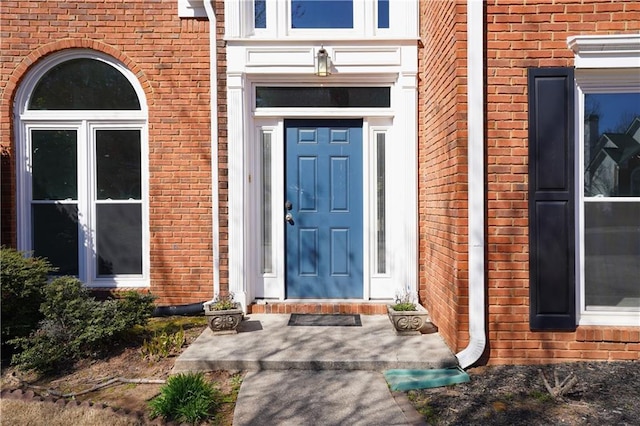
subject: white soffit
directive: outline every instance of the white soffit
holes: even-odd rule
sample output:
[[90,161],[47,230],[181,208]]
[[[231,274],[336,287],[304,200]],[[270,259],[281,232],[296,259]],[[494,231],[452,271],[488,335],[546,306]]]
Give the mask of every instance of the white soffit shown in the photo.
[[569,48],[575,53],[575,68],[633,68],[640,67],[640,34],[628,34],[626,35],[604,35],[576,36],[568,37],[567,41]]

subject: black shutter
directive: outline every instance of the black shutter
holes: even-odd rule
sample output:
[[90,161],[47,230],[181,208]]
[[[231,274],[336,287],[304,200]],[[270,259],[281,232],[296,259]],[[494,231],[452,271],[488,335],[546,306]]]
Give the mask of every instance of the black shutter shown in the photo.
[[535,330],[576,330],[575,270],[575,183],[574,170],[575,164],[574,133],[574,68],[539,68],[529,70],[528,76],[529,102],[529,188],[530,276],[530,329]]

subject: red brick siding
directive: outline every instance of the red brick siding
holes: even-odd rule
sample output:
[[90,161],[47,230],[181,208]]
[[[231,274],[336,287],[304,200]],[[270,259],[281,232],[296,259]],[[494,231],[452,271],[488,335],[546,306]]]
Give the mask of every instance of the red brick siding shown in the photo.
[[[497,0],[486,2],[486,100],[487,200],[488,362],[493,364],[554,362],[570,360],[640,359],[639,327],[580,327],[574,332],[532,332],[529,328],[528,212],[527,187],[528,158],[527,87],[526,75],[528,67],[573,66],[573,53],[567,48],[566,39],[570,35],[635,33],[640,29],[640,6],[639,2],[559,0],[552,3],[548,1]],[[420,298],[429,310],[442,335],[455,352],[464,348],[468,340],[466,189],[466,10],[465,2],[421,0],[420,5],[421,39],[424,45],[419,54],[420,77],[419,100],[419,245]]]
[[220,287],[223,292],[228,290],[229,286],[228,263],[228,192],[227,118],[226,57],[226,51],[224,37],[224,0],[217,0],[215,4],[215,10],[217,23],[217,33],[216,37],[217,43],[216,49],[217,57],[217,75],[218,85],[217,89],[218,119],[218,178],[219,182],[218,186],[219,200],[219,230],[220,240],[219,253]]
[[[13,157],[12,101],[17,87],[31,65],[53,52],[69,48],[91,48],[108,54],[120,60],[137,75],[146,93],[149,110],[149,137],[151,268],[151,291],[159,297],[159,304],[181,304],[212,298],[213,272],[211,218],[211,174],[209,84],[209,22],[205,19],[178,19],[176,1],[110,0],[89,0],[81,2],[52,1],[46,2],[3,1],[1,23],[3,56],[0,70],[2,151]],[[2,167],[2,242],[15,246],[15,173],[12,167]],[[224,92],[224,79],[220,79],[218,90]],[[225,186],[225,172],[221,170],[221,186]],[[221,0],[216,6],[221,15],[223,7]]]
[[605,360],[640,358],[638,328],[602,327],[580,327],[573,333],[530,331],[528,322],[529,306],[528,232],[527,187],[528,148],[527,67],[573,66],[574,54],[567,48],[566,38],[574,35],[636,33],[640,28],[640,4],[636,2],[557,0],[552,3],[545,1],[509,1],[497,0],[487,2],[487,51],[487,100],[488,270],[488,334],[490,345],[490,363],[538,363],[559,361],[596,359]]
[[430,312],[434,322],[439,328],[439,332],[451,347],[465,347],[468,338],[467,301],[467,146],[466,123],[466,3],[461,1],[420,1],[420,14],[421,44],[419,50],[419,104],[418,108],[419,132],[419,283],[420,299]]

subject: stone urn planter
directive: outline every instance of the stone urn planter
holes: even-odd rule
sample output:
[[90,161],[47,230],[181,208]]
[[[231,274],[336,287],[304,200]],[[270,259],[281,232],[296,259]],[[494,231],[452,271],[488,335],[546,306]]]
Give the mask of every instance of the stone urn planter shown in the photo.
[[432,330],[434,327],[430,319],[429,313],[425,308],[418,304],[416,304],[414,310],[395,310],[393,305],[387,305],[388,311],[388,315],[398,335],[404,335],[421,334],[420,330],[424,327]]
[[223,301],[215,299],[204,303],[203,305],[209,328],[215,333],[220,334],[230,334],[237,333],[237,328],[243,319],[243,311],[238,303],[227,300]]

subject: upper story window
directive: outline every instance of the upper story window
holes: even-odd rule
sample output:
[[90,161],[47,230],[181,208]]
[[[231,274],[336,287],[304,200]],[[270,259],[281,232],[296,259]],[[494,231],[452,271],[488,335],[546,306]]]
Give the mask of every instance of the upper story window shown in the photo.
[[291,9],[290,14],[291,28],[314,28],[318,29],[322,28],[326,29],[337,28],[353,28],[353,0],[291,0]]
[[325,40],[342,39],[399,38],[418,38],[418,0],[406,0],[395,2],[392,9],[389,0],[252,0],[248,2],[233,1],[225,3],[225,38],[230,39],[256,38],[267,39],[318,39],[319,35]]

